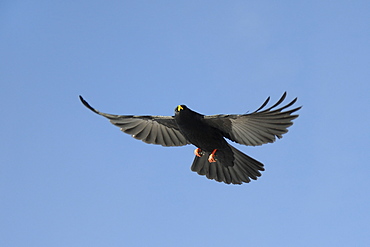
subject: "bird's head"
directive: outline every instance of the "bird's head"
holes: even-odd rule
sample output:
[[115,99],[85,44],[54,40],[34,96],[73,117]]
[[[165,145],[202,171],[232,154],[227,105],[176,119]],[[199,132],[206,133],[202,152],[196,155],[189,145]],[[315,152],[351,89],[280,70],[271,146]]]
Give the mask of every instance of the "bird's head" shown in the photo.
[[175,109],[175,113],[179,113],[179,112],[184,110],[187,109],[189,109],[184,105],[178,105]]
[[188,118],[194,118],[198,116],[202,116],[202,115],[196,112],[195,112],[189,108],[185,105],[178,105],[175,109],[175,117]]

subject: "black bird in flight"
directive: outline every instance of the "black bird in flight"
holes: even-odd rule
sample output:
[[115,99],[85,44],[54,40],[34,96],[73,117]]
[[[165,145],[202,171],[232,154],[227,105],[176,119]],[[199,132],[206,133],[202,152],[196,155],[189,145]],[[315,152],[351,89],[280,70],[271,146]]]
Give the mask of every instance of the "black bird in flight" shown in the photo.
[[277,138],[282,138],[282,135],[289,131],[286,129],[293,124],[292,120],[298,117],[298,115],[291,115],[302,107],[298,107],[290,110],[285,110],[297,101],[297,97],[286,105],[276,109],[286,98],[286,91],[277,103],[267,109],[262,110],[270,100],[270,96],[256,111],[246,114],[234,115],[212,115],[206,116],[198,113],[183,105],[176,106],[174,116],[154,116],[116,115],[103,113],[93,108],[79,95],[81,102],[92,111],[109,119],[111,123],[117,126],[124,132],[131,135],[135,138],[150,144],[158,144],[164,146],[181,146],[189,144],[193,144],[197,147],[194,152],[196,156],[190,169],[201,175],[205,175],[208,179],[212,179],[229,184],[237,184],[248,183],[252,179],[256,180],[261,175],[260,171],[264,171],[263,164],[243,153],[229,144],[225,138],[237,143],[249,146],[257,146],[268,143],[273,143]]

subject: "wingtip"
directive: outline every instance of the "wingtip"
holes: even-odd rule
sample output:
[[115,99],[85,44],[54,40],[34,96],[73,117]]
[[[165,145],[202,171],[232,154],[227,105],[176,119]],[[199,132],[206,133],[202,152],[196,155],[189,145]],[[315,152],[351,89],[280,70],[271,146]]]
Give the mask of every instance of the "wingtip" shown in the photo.
[[79,98],[81,102],[85,105],[85,103],[87,103],[81,95],[79,95]]
[[92,111],[98,114],[100,114],[98,113],[100,112],[95,109],[90,105],[89,104],[80,94],[79,97],[80,101],[84,104],[83,105]]

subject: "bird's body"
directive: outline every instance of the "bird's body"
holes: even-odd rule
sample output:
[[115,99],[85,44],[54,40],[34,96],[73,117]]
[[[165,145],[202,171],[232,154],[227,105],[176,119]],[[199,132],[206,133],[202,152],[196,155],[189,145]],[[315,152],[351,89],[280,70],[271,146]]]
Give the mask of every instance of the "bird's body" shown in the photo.
[[98,114],[110,119],[111,123],[119,127],[126,133],[131,134],[134,138],[139,139],[147,143],[158,144],[164,146],[180,146],[192,144],[198,148],[195,151],[196,156],[193,162],[191,169],[201,175],[207,176],[207,178],[222,182],[235,184],[248,183],[252,179],[256,179],[262,174],[259,172],[264,170],[263,164],[236,149],[227,142],[225,138],[238,143],[251,146],[255,146],[274,142],[276,137],[281,138],[283,134],[287,132],[287,128],[293,124],[292,120],[299,116],[290,114],[300,109],[300,107],[290,110],[282,111],[295,103],[297,99],[278,109],[272,109],[279,105],[286,97],[286,92],[275,105],[265,110],[259,111],[268,103],[269,97],[258,110],[249,114],[233,115],[218,115],[206,116],[198,113],[183,105],[176,106],[174,117],[166,116],[147,116],[117,115],[102,113],[93,108],[80,96],[82,103],[91,110]]
[[174,118],[181,132],[189,142],[196,146],[204,151],[211,152],[215,149],[219,149],[225,146],[227,143],[224,139],[221,133],[215,128],[206,124],[204,121],[204,116],[189,109],[185,106],[182,107],[186,107],[186,112],[175,112],[175,116]]
[[222,134],[219,130],[212,126],[208,125],[204,119],[205,116],[191,110],[184,105],[182,107],[185,111],[175,111],[175,120],[181,132],[187,140],[206,154],[211,154],[215,150],[217,150],[217,159],[221,161],[224,166],[229,166],[233,164],[234,158],[230,146],[224,138]]

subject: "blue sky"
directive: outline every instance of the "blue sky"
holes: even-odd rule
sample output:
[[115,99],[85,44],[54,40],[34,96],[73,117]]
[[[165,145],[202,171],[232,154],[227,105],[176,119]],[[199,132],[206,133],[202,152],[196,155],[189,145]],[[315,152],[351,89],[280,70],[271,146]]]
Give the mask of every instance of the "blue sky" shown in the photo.
[[[8,246],[228,246],[370,246],[369,146],[370,40],[370,1],[255,1],[1,1],[0,6],[0,97],[2,118],[0,132],[0,246]],[[287,134],[275,143],[257,147],[234,146],[265,164],[266,170],[259,180],[240,186],[227,185],[209,180],[190,171],[194,147],[167,148],[146,144],[130,137],[104,119],[88,111],[77,99],[80,93],[98,110],[110,113],[131,114],[172,115],[176,105],[185,104],[202,114],[241,113],[256,110],[269,95],[275,102],[284,92],[288,91],[288,100],[299,97],[297,105],[303,105],[300,116]]]

